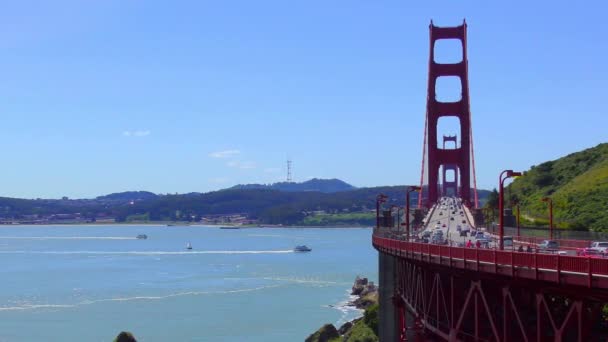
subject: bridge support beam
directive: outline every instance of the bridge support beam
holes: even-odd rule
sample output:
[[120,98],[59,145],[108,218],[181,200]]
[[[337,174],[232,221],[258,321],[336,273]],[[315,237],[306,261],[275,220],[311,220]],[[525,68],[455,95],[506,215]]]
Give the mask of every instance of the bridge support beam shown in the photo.
[[380,341],[394,342],[398,340],[398,332],[399,328],[397,323],[399,319],[394,299],[396,279],[396,258],[386,253],[379,252],[379,328],[379,335]]
[[576,285],[548,286],[545,281],[539,281],[518,279],[513,273],[487,274],[475,268],[465,269],[462,258],[452,264],[444,263],[437,265],[438,257],[422,252],[414,253],[392,249],[377,248],[379,252],[380,288],[379,329],[381,341],[405,341],[404,310],[418,323],[407,329],[418,336],[423,335],[418,340],[449,341],[492,341],[503,342],[520,341],[524,342],[567,341],[608,341],[608,330],[600,312],[603,306],[608,303],[608,294],[605,289],[582,287]]

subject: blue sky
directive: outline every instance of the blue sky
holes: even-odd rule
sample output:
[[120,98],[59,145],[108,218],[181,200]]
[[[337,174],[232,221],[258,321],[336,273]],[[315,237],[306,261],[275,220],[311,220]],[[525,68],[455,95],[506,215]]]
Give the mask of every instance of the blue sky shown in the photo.
[[50,2],[22,1],[5,4],[0,12],[0,143],[3,159],[0,195],[30,198],[87,197],[124,190],[147,190],[162,193],[209,191],[238,183],[271,182],[284,179],[286,157],[293,159],[295,181],[316,177],[339,178],[358,186],[367,186],[418,183],[420,173],[428,61],[428,26],[431,18],[439,26],[454,26],[467,19],[470,87],[478,187],[495,188],[499,172],[504,168],[522,169],[608,140],[605,98],[608,67],[604,58],[608,53],[608,26],[604,25],[606,5],[599,0],[582,6],[566,1],[501,1],[435,2],[345,0],[271,1],[57,1]]

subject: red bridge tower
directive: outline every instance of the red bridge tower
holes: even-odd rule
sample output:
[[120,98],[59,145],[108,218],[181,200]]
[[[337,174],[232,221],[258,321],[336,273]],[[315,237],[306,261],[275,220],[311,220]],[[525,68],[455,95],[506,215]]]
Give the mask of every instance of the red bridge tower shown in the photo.
[[[427,98],[425,137],[424,147],[427,154],[427,165],[423,162],[422,178],[424,179],[426,166],[426,178],[428,183],[426,203],[420,203],[429,206],[438,201],[439,193],[439,170],[444,165],[444,172],[449,169],[456,169],[455,175],[460,177],[460,182],[456,181],[460,186],[460,191],[454,194],[462,198],[465,203],[475,206],[478,204],[471,202],[472,189],[471,184],[471,175],[474,181],[474,165],[472,161],[473,148],[472,143],[471,120],[469,101],[467,49],[466,31],[467,27],[466,22],[456,27],[436,27],[431,20],[430,31],[430,53]],[[437,125],[440,118],[450,116],[459,118],[461,144],[454,149],[438,148]],[[442,39],[460,39],[462,50],[462,60],[456,63],[448,64],[440,64],[435,61],[435,42]],[[437,79],[443,76],[455,76],[460,79],[461,87],[461,97],[459,101],[453,102],[441,102],[437,100],[435,91]]]

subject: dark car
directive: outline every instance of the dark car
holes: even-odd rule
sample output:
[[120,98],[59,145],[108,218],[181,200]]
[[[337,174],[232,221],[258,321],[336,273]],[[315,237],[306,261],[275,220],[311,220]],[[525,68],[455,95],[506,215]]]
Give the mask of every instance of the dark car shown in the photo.
[[553,240],[543,240],[538,246],[539,249],[544,250],[551,251],[559,249],[559,244],[557,241]]

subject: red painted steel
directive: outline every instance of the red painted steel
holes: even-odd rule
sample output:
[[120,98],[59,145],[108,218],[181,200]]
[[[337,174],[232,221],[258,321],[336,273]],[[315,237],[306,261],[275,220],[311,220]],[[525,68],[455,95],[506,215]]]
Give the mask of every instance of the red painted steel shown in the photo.
[[[451,164],[444,164],[442,168],[442,196],[459,196],[458,175],[458,169],[457,165]],[[454,149],[458,148],[457,136],[445,136],[444,134],[442,147],[444,151],[446,148],[446,142],[454,142]],[[454,176],[454,180],[450,181],[447,180],[447,171],[453,171]]]
[[381,252],[396,256],[394,296],[397,313],[397,337],[404,342],[406,334],[405,317],[410,312],[424,333],[434,335],[433,340],[462,341],[604,341],[608,336],[608,331],[602,321],[601,306],[608,301],[608,259],[597,259],[582,257],[444,246],[402,241],[384,237],[381,231],[375,231],[372,244]]
[[374,246],[396,256],[409,256],[431,262],[444,264],[444,260],[466,260],[466,264],[460,263],[455,267],[476,269],[472,264],[487,264],[504,268],[511,268],[516,267],[525,268],[543,273],[568,272],[576,272],[572,274],[568,273],[568,277],[587,277],[590,271],[593,277],[603,276],[607,277],[596,284],[608,290],[608,263],[608,259],[592,258],[581,256],[565,256],[557,254],[531,253],[512,251],[504,251],[489,249],[455,247],[436,245],[425,243],[408,242],[379,236],[374,233],[373,240]]
[[[471,141],[469,97],[466,40],[466,22],[456,27],[437,27],[431,22],[430,29],[430,47],[429,70],[427,94],[426,126],[425,133],[425,147],[428,154],[427,167],[426,171],[428,175],[428,195],[427,204],[436,202],[438,198],[439,170],[442,165],[455,165],[459,171],[460,177],[460,186],[461,190],[459,196],[467,205],[471,205]],[[453,116],[460,120],[460,130],[461,146],[455,149],[445,150],[437,147],[437,125],[440,117]],[[436,41],[442,39],[456,39],[461,41],[463,60],[453,64],[444,64],[436,63],[434,57],[434,46]],[[435,88],[437,79],[443,76],[458,76],[461,83],[461,97],[459,101],[453,102],[439,102],[436,98]]]

